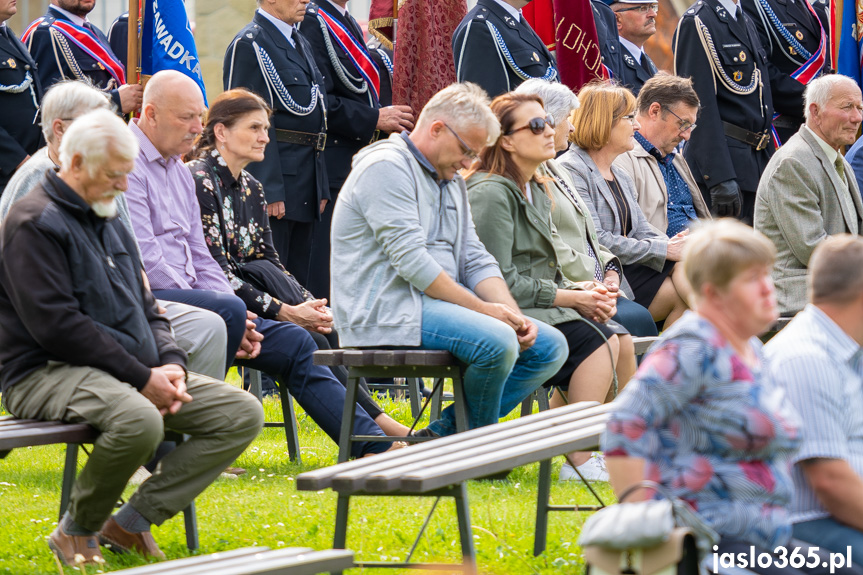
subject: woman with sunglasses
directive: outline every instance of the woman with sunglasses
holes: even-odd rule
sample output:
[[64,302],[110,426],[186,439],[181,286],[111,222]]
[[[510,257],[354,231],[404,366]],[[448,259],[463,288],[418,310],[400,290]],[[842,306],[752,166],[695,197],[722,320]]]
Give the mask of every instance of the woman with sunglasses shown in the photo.
[[[608,321],[615,314],[617,294],[592,282],[575,283],[563,277],[554,244],[551,216],[553,202],[548,184],[549,178],[539,175],[538,168],[555,155],[554,117],[547,116],[540,97],[529,94],[507,93],[492,101],[491,108],[501,122],[501,136],[493,146],[485,148],[466,175],[471,209],[478,236],[488,250],[497,260],[512,295],[525,314],[555,326],[566,337],[570,350],[566,364],[547,383],[565,391],[566,399],[558,392],[552,399],[552,405],[589,400],[603,402],[608,397],[616,370],[618,385],[622,387],[635,370],[635,361],[631,337],[622,327],[609,325]],[[567,458],[586,479],[605,480],[607,476],[599,458],[586,453],[573,453]]]
[[559,159],[562,165],[568,170],[576,189],[590,209],[598,234],[600,243],[616,255],[623,264],[623,281],[621,289],[638,303],[647,308],[656,322],[664,321],[663,329],[667,328],[686,311],[691,293],[680,266],[674,265],[681,260],[688,233],[688,228],[670,238],[649,224],[637,201],[633,181],[625,171],[612,164],[618,156],[632,149],[635,144],[634,133],[639,127],[634,114],[636,100],[629,90],[621,86],[596,82],[586,85],[578,94],[581,105],[572,115],[574,129],[571,139],[575,145]]

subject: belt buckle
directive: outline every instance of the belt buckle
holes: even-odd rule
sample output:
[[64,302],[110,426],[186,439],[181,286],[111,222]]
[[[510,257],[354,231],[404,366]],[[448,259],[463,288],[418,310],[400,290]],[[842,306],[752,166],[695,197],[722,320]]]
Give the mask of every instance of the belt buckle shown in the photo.
[[317,134],[316,150],[321,151],[325,151],[327,136],[326,132],[321,132]]
[[761,136],[756,147],[756,151],[760,151],[766,149],[770,139],[771,135],[769,131],[765,131]]

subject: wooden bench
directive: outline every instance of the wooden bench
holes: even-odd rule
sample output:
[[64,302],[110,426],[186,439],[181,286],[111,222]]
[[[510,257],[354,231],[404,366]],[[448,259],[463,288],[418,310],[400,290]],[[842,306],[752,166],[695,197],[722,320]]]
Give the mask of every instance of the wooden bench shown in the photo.
[[[99,437],[99,432],[85,423],[74,424],[55,421],[44,421],[28,419],[18,419],[12,416],[0,416],[0,458],[5,458],[13,449],[56,444],[66,444],[66,452],[62,483],[59,515],[61,519],[67,508],[71,493],[77,474],[78,447],[83,444],[91,444]],[[183,512],[187,544],[189,550],[196,550],[199,546],[194,500]],[[185,440],[184,435],[165,429],[165,440],[181,443]]]
[[[338,462],[345,462],[349,458],[351,444],[358,441],[398,441],[415,442],[426,441],[431,438],[417,437],[362,436],[353,434],[357,392],[360,378],[379,377],[434,378],[436,382],[432,394],[432,398],[442,390],[443,381],[448,378],[452,380],[456,430],[463,431],[468,428],[467,408],[462,385],[464,366],[448,352],[431,350],[321,350],[314,353],[314,364],[331,367],[341,365],[348,369],[348,378],[345,401],[340,433]],[[424,403],[414,420],[413,429],[429,403],[430,397]]]
[[317,551],[307,548],[285,548],[277,550],[270,550],[265,547],[252,547],[158,563],[119,571],[126,575],[267,575],[311,575],[347,569],[353,567],[353,552],[345,550],[335,550]]
[[[466,481],[504,472],[518,466],[545,461],[539,480],[538,501],[547,507],[551,481],[550,458],[571,452],[595,449],[605,425],[610,407],[586,401],[445,437],[407,448],[304,473],[297,477],[297,488],[308,492],[330,488],[338,492],[334,542],[334,549],[345,549],[351,496],[417,496],[454,497],[463,559],[462,564],[435,564],[411,562],[411,558],[436,506],[437,500],[404,562],[356,562],[357,567],[382,567],[457,570],[476,574],[476,559],[467,496]],[[547,511],[537,514],[536,537],[535,545],[545,546]]]

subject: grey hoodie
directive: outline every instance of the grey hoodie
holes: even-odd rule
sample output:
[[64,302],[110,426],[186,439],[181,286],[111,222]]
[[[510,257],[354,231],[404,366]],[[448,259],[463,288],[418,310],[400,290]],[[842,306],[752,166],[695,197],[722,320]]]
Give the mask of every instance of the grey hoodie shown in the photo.
[[339,332],[341,345],[345,347],[394,346],[417,346],[421,344],[422,293],[445,269],[428,249],[428,236],[441,225],[441,194],[450,194],[447,205],[455,207],[460,225],[452,244],[459,277],[452,278],[472,291],[479,282],[491,277],[503,278],[496,261],[477,238],[469,208],[464,180],[459,175],[442,189],[429,171],[422,166],[401,136],[394,134],[387,139],[364,148],[354,157],[352,170],[341,190],[333,213],[331,262],[332,278],[331,292],[335,326]]

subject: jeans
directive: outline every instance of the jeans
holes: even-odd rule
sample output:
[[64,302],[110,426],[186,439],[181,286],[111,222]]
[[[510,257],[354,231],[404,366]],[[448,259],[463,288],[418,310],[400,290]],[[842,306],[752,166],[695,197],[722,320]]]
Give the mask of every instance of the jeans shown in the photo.
[[[525,351],[521,351],[514,331],[499,320],[454,304],[423,296],[422,334],[421,349],[446,350],[468,365],[464,374],[463,386],[466,398],[470,429],[495,423],[512,410],[560,369],[566,358],[568,346],[564,336],[555,328],[536,320],[531,320],[537,325],[538,333],[535,344]],[[454,408],[451,404],[442,413],[441,418],[430,425],[428,429],[444,437],[456,432]]]
[[617,313],[611,318],[625,327],[630,333],[634,337],[658,336],[658,331],[655,323],[649,311],[643,306],[622,296],[617,299]]
[[[237,364],[250,367],[271,375],[280,383],[287,386],[291,394],[309,415],[334,442],[338,442],[346,390],[327,367],[313,365],[313,354],[318,348],[309,332],[295,324],[258,318],[254,321],[257,331],[264,336],[260,353],[256,358],[248,360],[236,360]],[[213,311],[225,319],[228,330],[228,345],[233,347],[229,357],[234,357],[245,329],[245,304],[235,295],[202,290],[157,290],[159,299],[178,301]],[[383,431],[361,407],[356,405],[354,434],[384,436]],[[352,456],[357,457],[371,453],[379,453],[388,450],[392,443],[384,442],[357,442],[352,445]],[[239,339],[232,333],[238,323],[240,327]],[[237,313],[237,301],[243,313]]]
[[855,528],[841,524],[831,517],[793,524],[793,534],[796,539],[800,539],[825,550],[837,553],[846,553],[847,547],[851,546],[852,560],[855,565],[863,566],[863,533]]

